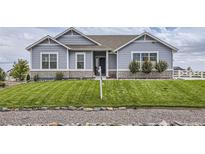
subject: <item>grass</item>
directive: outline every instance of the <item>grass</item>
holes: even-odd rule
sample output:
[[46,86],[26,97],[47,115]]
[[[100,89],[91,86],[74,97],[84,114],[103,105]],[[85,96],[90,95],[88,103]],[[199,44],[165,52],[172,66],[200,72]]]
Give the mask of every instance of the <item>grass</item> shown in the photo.
[[205,107],[205,81],[194,81],[172,80],[109,80],[103,81],[103,100],[99,100],[99,81],[93,80],[72,80],[70,81],[56,81],[40,82],[23,84],[8,88],[0,89],[0,107],[7,107],[11,108],[20,107],[40,107],[45,106],[49,107],[72,106],[97,107],[103,106],[118,107],[122,106],[131,107]]

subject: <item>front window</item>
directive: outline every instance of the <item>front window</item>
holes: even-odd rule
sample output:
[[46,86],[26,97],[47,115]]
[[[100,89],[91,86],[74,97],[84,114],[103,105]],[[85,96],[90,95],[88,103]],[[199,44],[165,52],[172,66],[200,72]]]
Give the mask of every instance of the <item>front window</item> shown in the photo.
[[49,54],[45,53],[47,54],[42,54],[42,69],[57,69],[57,54]]
[[84,69],[85,67],[85,54],[83,53],[77,53],[77,69]]
[[154,65],[155,65],[158,59],[157,58],[157,53],[155,52],[149,52],[151,53],[147,52],[144,53],[142,52],[138,53],[133,53],[133,61],[136,61],[140,63],[140,66],[142,66],[143,62],[147,61],[151,61],[153,64]]

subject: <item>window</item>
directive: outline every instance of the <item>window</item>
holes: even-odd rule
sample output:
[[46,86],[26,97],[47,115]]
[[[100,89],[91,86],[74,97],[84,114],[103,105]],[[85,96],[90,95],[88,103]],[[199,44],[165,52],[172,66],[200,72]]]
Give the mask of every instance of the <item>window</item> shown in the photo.
[[57,69],[57,54],[46,53],[44,54],[43,52],[42,57],[42,69]]
[[85,69],[85,54],[83,53],[77,53],[76,55],[77,61],[76,59],[77,65],[77,69]]
[[140,62],[140,65],[141,67],[143,62],[149,60],[147,61],[151,61],[153,64],[154,65],[155,65],[158,59],[157,54],[157,52],[137,52],[135,53],[136,52],[132,53],[132,57],[133,59],[131,60]]

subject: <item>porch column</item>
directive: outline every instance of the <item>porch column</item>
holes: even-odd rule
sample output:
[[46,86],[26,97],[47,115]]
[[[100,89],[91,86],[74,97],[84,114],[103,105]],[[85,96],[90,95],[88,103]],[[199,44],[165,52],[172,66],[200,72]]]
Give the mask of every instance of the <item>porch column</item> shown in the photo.
[[109,75],[108,68],[109,70],[109,55],[107,50],[106,52],[106,77],[110,76]]

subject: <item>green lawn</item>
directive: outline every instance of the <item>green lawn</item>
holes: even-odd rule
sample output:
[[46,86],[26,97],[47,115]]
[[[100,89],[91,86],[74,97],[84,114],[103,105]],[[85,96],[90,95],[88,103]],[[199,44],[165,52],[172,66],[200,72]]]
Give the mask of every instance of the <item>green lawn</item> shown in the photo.
[[134,107],[167,107],[171,106],[176,107],[205,107],[205,81],[162,80],[109,80],[103,81],[103,100],[99,100],[99,81],[93,80],[73,80],[69,81],[57,81],[39,82],[33,83],[23,84],[8,88],[0,89],[0,107],[37,107],[46,106],[50,107],[61,106],[82,106],[87,107],[108,106],[117,107],[121,106]]

